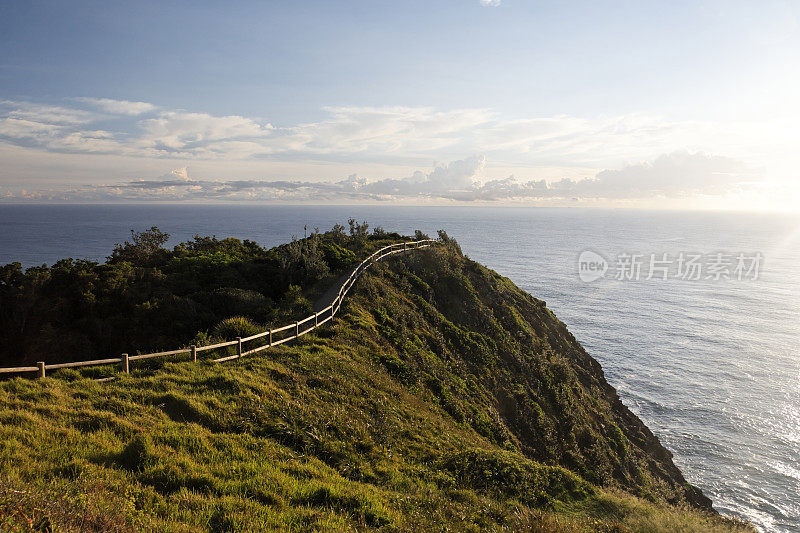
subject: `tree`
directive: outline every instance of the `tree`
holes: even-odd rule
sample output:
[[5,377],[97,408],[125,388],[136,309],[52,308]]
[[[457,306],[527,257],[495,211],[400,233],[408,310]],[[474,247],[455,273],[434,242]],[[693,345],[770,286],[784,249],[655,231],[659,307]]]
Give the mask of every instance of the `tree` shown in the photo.
[[126,241],[122,244],[117,244],[108,258],[108,263],[116,263],[126,261],[138,266],[142,266],[151,263],[157,254],[164,251],[163,245],[169,240],[170,235],[154,226],[144,231],[136,232],[131,228],[131,241]]
[[369,224],[365,221],[359,224],[356,220],[351,218],[348,221],[350,229],[350,235],[356,237],[366,237],[368,232]]
[[461,249],[456,240],[448,236],[447,232],[442,229],[438,230],[438,235],[439,239],[444,245],[460,255],[462,255]]

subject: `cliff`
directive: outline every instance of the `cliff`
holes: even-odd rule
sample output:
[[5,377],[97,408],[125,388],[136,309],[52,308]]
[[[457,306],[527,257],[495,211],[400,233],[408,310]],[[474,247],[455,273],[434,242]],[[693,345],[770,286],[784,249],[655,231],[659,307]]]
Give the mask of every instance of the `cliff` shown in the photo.
[[291,345],[285,345],[227,364],[150,361],[109,382],[94,381],[101,371],[60,371],[43,380],[13,379],[0,384],[0,529],[53,528],[59,529],[228,531],[316,529],[606,531],[731,531],[750,528],[716,515],[700,490],[688,484],[667,451],[641,421],[624,406],[602,370],[546,306],[498,274],[466,258],[455,242],[444,236],[444,244],[374,264],[361,279],[334,322]]

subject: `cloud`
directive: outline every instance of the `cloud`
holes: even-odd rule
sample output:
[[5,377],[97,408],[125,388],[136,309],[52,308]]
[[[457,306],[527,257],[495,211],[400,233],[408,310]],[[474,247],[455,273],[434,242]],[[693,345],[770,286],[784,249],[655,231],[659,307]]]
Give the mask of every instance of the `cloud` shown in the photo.
[[634,197],[645,195],[682,196],[695,193],[708,194],[720,194],[728,192],[734,187],[743,186],[760,178],[759,172],[734,159],[700,153],[677,152],[660,156],[653,161],[630,165],[618,170],[605,170],[597,174],[596,179],[588,183],[588,188],[598,188],[607,194],[617,197]]
[[411,177],[404,179],[386,179],[364,184],[357,190],[378,197],[417,197],[444,198],[475,189],[486,162],[485,156],[474,156],[463,160],[458,160],[445,165],[436,166],[432,172],[426,174],[420,171],[415,172]]
[[[773,181],[791,182],[797,167],[788,145],[774,142],[766,123],[754,127],[695,121],[670,121],[659,117],[636,114],[587,117],[559,115],[508,119],[489,109],[447,109],[401,106],[344,106],[323,108],[320,120],[291,124],[276,124],[261,118],[166,109],[152,104],[93,98],[52,105],[6,100],[0,102],[0,195],[29,199],[39,193],[42,199],[81,201],[153,200],[188,201],[240,200],[314,202],[337,201],[478,202],[552,202],[593,201],[609,203],[648,198],[682,199],[704,195],[724,196],[740,190],[742,196],[755,194],[756,182],[767,183],[750,165],[764,165]],[[163,168],[187,165],[217,179],[199,179],[173,175],[155,178]],[[749,154],[748,164],[716,154]],[[768,164],[781,163],[778,180]],[[133,171],[151,178],[129,181]],[[425,169],[429,161],[452,161]]]
[[496,7],[500,5],[501,5],[501,0],[479,0],[481,6],[488,7]]
[[490,201],[515,199],[519,200],[552,198],[601,199],[607,200],[667,198],[684,198],[696,195],[725,195],[752,187],[761,177],[759,172],[740,161],[730,158],[699,153],[677,152],[662,155],[652,161],[629,165],[617,170],[604,170],[592,177],[576,180],[566,178],[551,182],[540,180],[519,181],[511,177],[506,179],[489,181],[474,189],[472,199]]
[[64,129],[59,124],[44,123],[7,116],[4,118],[0,118],[0,137],[10,138],[18,142],[30,139],[43,141],[47,139],[55,138],[58,133]]
[[411,152],[427,152],[455,145],[461,142],[463,134],[492,120],[492,115],[488,110],[474,109],[460,109],[448,111],[439,111],[429,107],[327,107],[330,118],[323,121],[303,124],[283,130],[272,145],[275,150],[300,151],[320,154],[377,152],[386,153]]
[[226,116],[218,117],[203,113],[171,112],[164,112],[157,117],[145,120],[140,123],[143,134],[135,144],[150,154],[165,153],[207,157],[222,156],[233,156],[246,157],[266,150],[266,139],[274,129],[270,124],[261,124],[241,116]]
[[69,126],[76,127],[93,122],[98,118],[97,114],[84,110],[59,106],[46,105],[6,100],[2,100],[0,104],[1,120],[21,123],[36,124],[49,127],[65,127]]
[[0,101],[0,143],[54,153],[110,154],[149,159],[173,159],[217,161],[257,161],[261,160],[365,162],[386,161],[408,165],[439,159],[458,159],[462,154],[479,153],[522,167],[552,166],[593,168],[616,167],[626,161],[648,159],[656,154],[684,149],[713,152],[722,145],[727,153],[753,152],[756,141],[768,146],[766,140],[754,141],[752,135],[723,125],[693,121],[672,121],[637,114],[607,117],[550,116],[508,120],[487,109],[461,109],[443,110],[430,107],[389,106],[385,107],[326,107],[322,120],[279,126],[253,117],[162,109],[148,103],[84,97],[78,101],[92,109],[11,101]]
[[[238,115],[218,116],[205,113],[161,110],[147,103],[84,98],[79,100],[109,112],[131,115],[147,110],[156,111],[154,116],[116,127],[122,128],[102,136],[104,142],[90,143],[99,129],[90,124],[109,117],[90,111],[51,106],[38,106],[25,102],[4,102],[6,109],[0,116],[3,137],[8,142],[55,152],[70,151],[100,152],[148,157],[184,157],[204,159],[242,159],[286,155],[310,155],[336,158],[351,154],[396,154],[407,157],[463,144],[465,136],[494,120],[490,111],[477,109],[442,111],[427,107],[325,107],[329,117],[324,120],[278,128],[269,123]],[[81,143],[72,142],[75,136],[88,141]]]
[[113,114],[135,116],[154,111],[158,108],[151,103],[135,101],[119,100],[104,98],[96,98],[82,97],[75,100],[89,104],[105,112]]
[[307,202],[366,200],[382,201],[411,200],[469,202],[527,202],[545,200],[619,200],[661,198],[682,198],[700,194],[723,194],[746,190],[757,182],[758,173],[743,163],[733,159],[700,153],[677,152],[663,155],[651,161],[629,165],[617,170],[605,170],[585,179],[535,180],[522,181],[512,177],[484,181],[485,156],[475,156],[436,166],[429,172],[417,171],[407,178],[389,178],[369,181],[353,174],[340,181],[274,180],[241,179],[233,180],[207,180],[190,178],[186,166],[154,179],[139,179],[118,184],[90,185],[66,190],[35,192],[26,191],[7,199],[32,198],[39,200],[100,201],[219,201],[244,200],[268,202],[279,201]]

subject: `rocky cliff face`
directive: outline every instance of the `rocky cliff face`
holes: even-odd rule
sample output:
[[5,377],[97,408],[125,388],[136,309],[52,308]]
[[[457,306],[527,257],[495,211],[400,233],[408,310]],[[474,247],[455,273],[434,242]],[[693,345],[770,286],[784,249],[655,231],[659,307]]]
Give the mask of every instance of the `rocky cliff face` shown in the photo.
[[688,484],[667,451],[649,429],[621,401],[615,389],[606,380],[601,367],[544,304],[498,274],[464,257],[455,243],[414,254],[378,267],[365,279],[350,311],[356,334],[374,344],[376,356],[396,379],[424,389],[456,422],[470,427],[495,445],[521,453],[541,463],[566,467],[596,485],[619,488],[648,499],[711,509],[711,501],[698,489]]

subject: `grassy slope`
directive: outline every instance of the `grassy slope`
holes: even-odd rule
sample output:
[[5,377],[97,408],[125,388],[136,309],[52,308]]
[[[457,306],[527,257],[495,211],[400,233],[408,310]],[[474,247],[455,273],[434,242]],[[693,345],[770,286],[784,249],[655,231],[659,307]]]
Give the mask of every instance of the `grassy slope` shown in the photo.
[[297,343],[228,365],[170,362],[151,368],[134,367],[134,374],[101,384],[70,370],[39,381],[15,379],[0,385],[0,530],[54,525],[57,529],[226,531],[230,530],[379,528],[407,530],[524,529],[538,531],[732,531],[746,528],[696,509],[704,500],[688,486],[652,436],[620,403],[595,364],[544,306],[497,275],[461,257],[455,249],[415,253],[377,266],[366,276],[334,325]]

